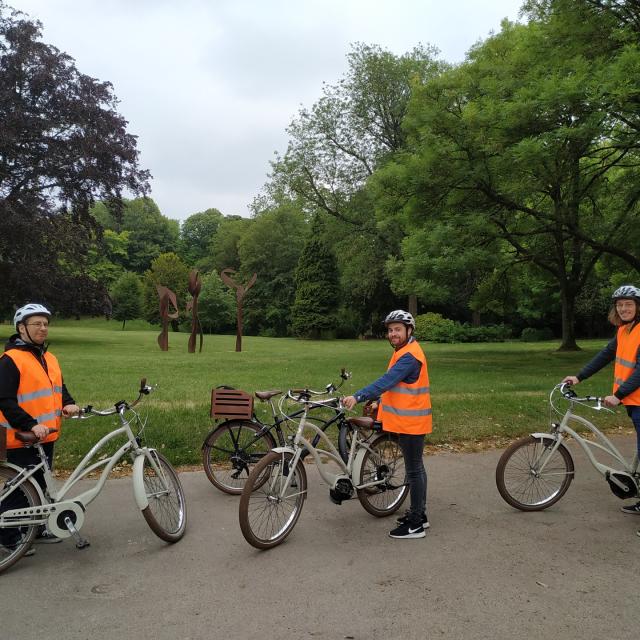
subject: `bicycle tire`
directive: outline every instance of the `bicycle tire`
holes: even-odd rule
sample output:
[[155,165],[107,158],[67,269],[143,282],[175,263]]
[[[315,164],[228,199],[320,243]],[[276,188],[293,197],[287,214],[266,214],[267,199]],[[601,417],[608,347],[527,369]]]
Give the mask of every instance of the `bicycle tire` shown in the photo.
[[[18,541],[10,547],[2,545],[0,540],[0,572],[6,570],[22,558],[33,543],[40,523],[17,528],[13,527],[0,529],[3,535],[14,534],[18,537]],[[18,489],[11,494],[16,497],[11,501],[17,504],[8,508],[32,507],[40,505],[41,501],[38,492],[30,478],[22,483]],[[6,484],[17,476],[18,472],[11,468],[0,465],[0,511],[4,511],[2,504],[2,498]],[[18,491],[21,495],[17,496]]]
[[[293,529],[300,515],[306,497],[307,485],[306,469],[300,459],[293,470],[290,465],[294,455],[289,452],[273,452],[269,453],[257,463],[251,472],[243,490],[239,507],[239,520],[242,533],[249,544],[259,549],[268,549],[281,544]],[[293,472],[293,477],[290,482],[287,495],[280,497],[280,489],[285,481]],[[256,480],[260,481],[258,486],[253,486]],[[266,476],[266,481],[261,480]]]
[[[570,451],[561,443],[550,459],[548,455],[551,447],[556,441],[550,436],[541,439],[533,436],[527,436],[511,444],[502,454],[496,468],[496,485],[501,496],[510,505],[522,511],[538,511],[548,508],[562,498],[568,489],[574,477],[574,465]],[[545,465],[542,475],[538,473],[536,468],[543,461]]]
[[209,433],[205,439],[202,449],[203,466],[207,477],[214,486],[225,493],[236,495],[241,493],[252,466],[268,452],[276,446],[276,441],[268,430],[259,437],[256,435],[265,427],[254,422],[242,420],[231,420],[221,424]]
[[150,504],[141,512],[150,528],[158,537],[167,542],[174,543],[180,540],[185,533],[187,517],[186,502],[182,486],[177,474],[167,459],[154,449],[147,451],[153,458],[162,476],[158,474],[146,455],[142,469],[145,492]]
[[394,513],[399,509],[409,493],[403,454],[396,433],[381,433],[368,444],[368,448],[363,458],[358,484],[363,484],[377,480],[386,480],[383,484],[357,490],[357,496],[365,510],[376,517],[385,517]]

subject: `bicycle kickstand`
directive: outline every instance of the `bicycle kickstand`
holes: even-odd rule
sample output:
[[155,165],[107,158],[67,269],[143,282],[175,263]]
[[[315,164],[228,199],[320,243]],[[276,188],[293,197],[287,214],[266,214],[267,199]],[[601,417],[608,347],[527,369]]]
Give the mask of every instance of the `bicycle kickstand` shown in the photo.
[[90,544],[88,540],[82,537],[68,515],[64,520],[65,525],[69,531],[72,535],[76,543],[76,548],[80,550],[90,546]]

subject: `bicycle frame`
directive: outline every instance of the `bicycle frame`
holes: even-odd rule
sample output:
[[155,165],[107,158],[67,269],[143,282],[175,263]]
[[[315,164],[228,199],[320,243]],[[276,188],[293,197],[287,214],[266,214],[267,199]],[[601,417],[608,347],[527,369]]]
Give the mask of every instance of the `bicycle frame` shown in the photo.
[[[636,453],[630,464],[610,440],[590,421],[574,412],[575,401],[569,400],[570,404],[560,423],[554,423],[550,432],[543,433],[539,432],[530,434],[542,441],[551,437],[556,441],[538,470],[542,474],[547,463],[569,434],[580,446],[595,469],[601,474],[617,484],[622,488],[625,488],[612,474],[621,470],[599,462],[593,452],[597,450],[605,452],[622,465],[624,471],[629,474],[635,474],[638,470],[638,458]],[[585,427],[596,437],[596,441],[587,440],[568,425],[572,421],[577,422]]]
[[[122,404],[118,408],[118,413],[122,426],[102,437],[85,456],[60,488],[56,483],[41,445],[35,444],[41,460],[39,464],[25,469],[10,464],[6,464],[19,472],[10,491],[5,494],[5,499],[19,486],[30,479],[38,470],[42,469],[47,489],[45,496],[38,482],[31,481],[40,498],[41,504],[33,507],[9,510],[0,515],[0,527],[7,526],[13,527],[47,523],[53,506],[60,505],[71,508],[79,519],[75,528],[79,530],[84,517],[76,512],[78,508],[83,512],[90,503],[97,497],[104,487],[107,479],[114,467],[126,455],[132,451],[134,468],[133,479],[135,500],[141,511],[149,505],[142,478],[142,466],[145,457],[163,480],[166,489],[167,483],[164,474],[150,454],[151,449],[140,445],[131,428],[131,423],[125,418],[126,405]],[[75,485],[100,467],[105,467],[96,483],[89,489],[68,500],[66,496]],[[127,440],[112,456],[90,464],[91,459],[110,441],[121,435],[127,435]],[[63,529],[54,532],[60,537],[73,535]]]
[[[365,440],[361,439],[357,430],[352,441],[347,464],[342,459],[338,451],[325,433],[314,424],[306,420],[310,405],[318,403],[305,403],[305,408],[293,440],[293,446],[278,447],[273,450],[278,453],[290,453],[294,455],[290,467],[295,468],[305,450],[312,456],[321,476],[331,489],[334,489],[338,481],[344,479],[350,481],[355,489],[361,489],[385,483],[384,479],[374,481],[363,484],[356,484],[352,478],[359,478],[363,458],[366,452],[370,449]],[[306,428],[310,428],[315,434],[314,440],[319,437],[319,442],[324,441],[330,450],[321,449],[320,451],[303,435]],[[331,473],[326,469],[327,463],[323,462],[322,457],[327,457],[339,466],[341,473]],[[289,474],[280,491],[281,496],[286,495],[293,475]]]

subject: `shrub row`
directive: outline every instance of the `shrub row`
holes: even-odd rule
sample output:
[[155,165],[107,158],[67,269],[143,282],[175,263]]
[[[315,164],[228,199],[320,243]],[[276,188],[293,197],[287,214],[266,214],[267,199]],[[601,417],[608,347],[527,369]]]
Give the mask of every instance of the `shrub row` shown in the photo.
[[466,342],[502,342],[512,337],[512,331],[510,327],[504,324],[475,326],[445,318],[440,314],[432,312],[416,316],[416,336],[419,340],[443,343]]

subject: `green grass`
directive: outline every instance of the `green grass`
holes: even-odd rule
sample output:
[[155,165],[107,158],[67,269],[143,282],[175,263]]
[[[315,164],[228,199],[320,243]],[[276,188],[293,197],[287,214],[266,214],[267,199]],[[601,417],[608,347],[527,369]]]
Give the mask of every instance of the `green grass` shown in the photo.
[[[164,451],[175,464],[199,464],[201,443],[212,425],[209,415],[211,387],[225,384],[249,391],[306,386],[320,388],[337,379],[343,366],[354,374],[342,389],[350,394],[385,372],[391,349],[385,341],[309,341],[244,336],[242,353],[235,353],[235,336],[205,336],[203,353],[187,354],[187,333],[170,333],[168,352],[161,352],[156,341],[158,330],[120,329],[121,323],[91,320],[53,322],[51,333],[51,350],[60,360],[67,386],[80,405],[90,404],[102,409],[121,399],[133,399],[140,379],[144,377],[159,388],[142,406],[149,418],[146,441]],[[581,342],[583,352],[559,354],[556,342],[484,344],[423,344],[429,363],[435,429],[428,442],[436,444],[511,438],[535,430],[545,430],[549,422],[548,392],[564,375],[573,374],[604,344],[603,340]],[[71,468],[100,436],[110,430],[115,421],[111,418],[97,418],[80,422],[67,422],[55,452],[58,468]],[[612,371],[606,370],[581,385],[582,392],[602,395],[610,391]],[[615,416],[591,414],[600,425],[612,428],[629,426],[625,413],[620,409]],[[9,325],[0,325],[0,340],[13,333]],[[266,417],[266,405],[257,404],[259,415]]]

